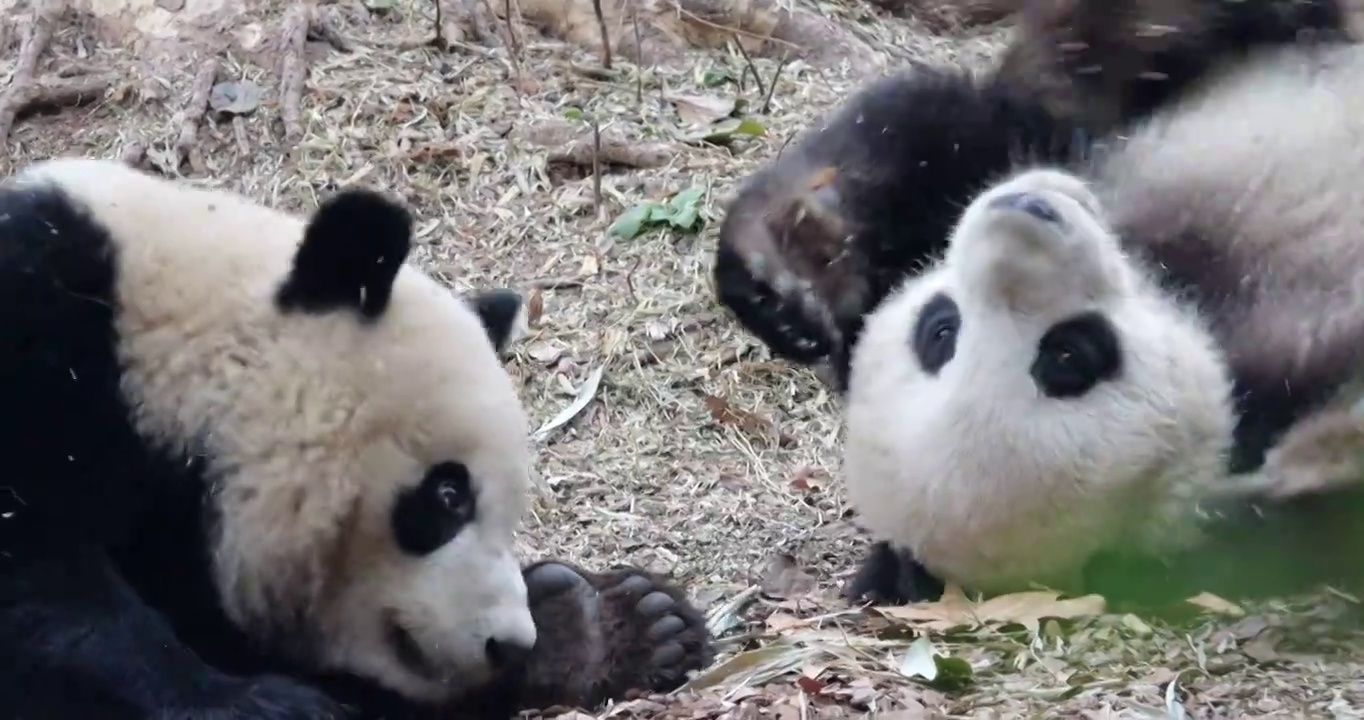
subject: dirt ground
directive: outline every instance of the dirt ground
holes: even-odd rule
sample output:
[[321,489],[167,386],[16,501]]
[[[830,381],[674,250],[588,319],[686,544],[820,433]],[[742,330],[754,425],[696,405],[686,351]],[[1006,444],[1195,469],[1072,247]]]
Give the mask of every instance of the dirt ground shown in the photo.
[[[164,25],[187,0],[76,2],[59,13],[49,4],[0,0],[1,135],[9,134],[0,171],[57,153],[117,157],[240,191],[274,206],[307,210],[323,192],[358,182],[403,195],[420,217],[417,261],[458,290],[494,285],[514,286],[531,296],[534,326],[508,363],[538,428],[538,496],[522,540],[527,554],[566,556],[594,566],[628,561],[671,573],[691,585],[724,640],[721,661],[677,694],[627,700],[600,711],[599,716],[824,718],[873,713],[896,717],[1364,717],[1364,670],[1356,636],[1333,621],[1359,604],[1341,593],[1250,608],[1218,607],[1177,628],[1147,619],[1077,610],[1064,622],[1062,605],[1001,611],[1014,625],[934,632],[933,611],[890,617],[846,607],[835,595],[865,549],[838,482],[839,415],[836,403],[811,373],[775,361],[712,300],[709,264],[722,206],[738,181],[872,72],[909,61],[981,63],[1001,44],[1007,26],[928,31],[921,20],[842,0],[751,7],[768,13],[766,36],[733,32],[705,19],[682,18],[709,30],[669,44],[666,5],[653,6],[656,22],[620,45],[608,71],[599,52],[529,22],[503,23],[491,3],[470,4],[485,22],[461,31],[447,7],[443,42],[434,43],[435,4],[392,0],[286,7],[281,3],[208,1],[203,44],[169,41]],[[782,54],[781,29],[798,21],[840,33],[842,51]],[[672,202],[674,225],[633,235],[607,231],[632,206]],[[135,26],[139,41],[117,38]]]

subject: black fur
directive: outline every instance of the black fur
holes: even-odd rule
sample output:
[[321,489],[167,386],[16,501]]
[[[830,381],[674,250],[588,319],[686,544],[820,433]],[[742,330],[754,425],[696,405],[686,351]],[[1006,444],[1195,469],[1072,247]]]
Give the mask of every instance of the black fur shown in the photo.
[[515,292],[505,289],[481,291],[473,296],[471,303],[481,319],[494,347],[499,353],[504,351],[514,329],[514,324],[523,303],[522,298]]
[[1023,162],[1067,162],[1088,144],[1076,128],[1053,120],[1038,104],[999,85],[981,85],[962,71],[920,68],[878,80],[848,100],[845,105],[745,182],[722,223],[714,270],[717,295],[743,325],[769,345],[775,354],[805,364],[828,357],[840,387],[846,383],[848,352],[860,332],[863,316],[907,275],[945,249],[947,236],[965,206],[979,191]]
[[378,318],[388,306],[394,280],[411,247],[412,218],[404,207],[372,191],[351,188],[336,194],[321,203],[310,220],[290,274],[277,291],[276,301],[281,311],[325,312],[343,308],[355,309],[365,319]]
[[[0,488],[0,716],[53,720],[100,718],[315,720],[340,716],[344,703],[360,718],[415,719],[453,711],[408,704],[360,678],[315,676],[253,643],[228,620],[218,600],[210,572],[213,514],[203,449],[192,442],[186,455],[165,451],[136,434],[118,381],[116,267],[120,244],[92,217],[58,190],[4,188],[0,190],[0,368],[0,454],[8,463]],[[406,250],[406,216],[382,199],[353,192],[324,205],[281,301],[291,307],[318,312],[329,302],[348,304],[370,318],[384,310],[386,289]],[[703,624],[677,588],[653,577],[648,590],[663,590],[673,601],[659,612],[682,619],[687,637],[696,639],[681,657],[651,659],[632,654],[626,668],[582,664],[582,673],[611,679],[604,692],[637,681],[659,690],[710,658]],[[673,639],[652,640],[635,624],[609,624],[611,611],[588,606],[612,601],[581,596],[580,622],[603,618],[603,629],[578,627],[578,633],[600,632],[607,645],[665,647]],[[467,700],[469,709],[514,707],[525,695],[514,681]],[[581,648],[555,646],[555,635],[576,630],[550,626],[530,662],[542,653],[558,662]],[[562,601],[547,611],[533,607],[537,623],[570,623]],[[332,272],[351,279],[332,285],[321,279]],[[280,618],[280,630],[290,628],[290,618]],[[350,291],[366,286],[365,299]]]
[[1019,30],[997,67],[994,79],[1037,95],[1052,111],[1103,134],[1142,119],[1201,80],[1219,62],[1241,58],[1259,48],[1276,45],[1351,39],[1346,9],[1340,0],[1077,0],[1073,2],[1026,0],[1021,8]]

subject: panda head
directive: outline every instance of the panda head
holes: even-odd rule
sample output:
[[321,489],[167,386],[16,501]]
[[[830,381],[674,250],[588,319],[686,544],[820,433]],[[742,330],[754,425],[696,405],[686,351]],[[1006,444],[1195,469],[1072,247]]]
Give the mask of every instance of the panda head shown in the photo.
[[202,459],[203,471],[186,471],[185,483],[202,476],[208,491],[208,556],[217,600],[232,623],[269,651],[284,653],[309,670],[360,675],[411,699],[440,702],[467,691],[527,655],[537,637],[512,539],[529,498],[528,422],[499,354],[524,317],[518,296],[506,290],[459,297],[406,262],[413,224],[405,208],[369,190],[344,190],[327,199],[308,218],[288,215],[231,194],[164,180],[113,162],[64,158],[34,166],[19,179],[57,190],[87,211],[109,237],[114,265],[121,389],[140,435],[180,457]]
[[1030,169],[985,191],[964,210],[941,261],[904,284],[870,316],[854,353],[848,397],[845,469],[852,499],[869,530],[913,552],[918,561],[941,578],[985,592],[1015,591],[1034,581],[1066,589],[1093,553],[1132,541],[1146,551],[1192,541],[1189,492],[1221,474],[1234,423],[1229,375],[1213,340],[1196,315],[1166,294],[1125,256],[1094,193],[1078,178],[1058,171]]

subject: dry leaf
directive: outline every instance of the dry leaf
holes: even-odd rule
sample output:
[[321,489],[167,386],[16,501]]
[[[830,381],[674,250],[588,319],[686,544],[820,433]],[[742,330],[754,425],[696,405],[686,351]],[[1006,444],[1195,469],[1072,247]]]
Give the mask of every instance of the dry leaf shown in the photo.
[[807,573],[800,569],[794,557],[788,554],[780,554],[774,558],[767,568],[759,588],[763,593],[776,598],[786,598],[807,594],[816,588],[815,580]]
[[774,441],[778,439],[773,424],[759,415],[733,407],[727,400],[718,396],[708,394],[703,397],[706,404],[716,422],[722,425],[727,425],[737,427],[754,438],[769,441]]
[[1275,646],[1276,639],[1273,633],[1264,633],[1244,644],[1240,649],[1244,654],[1260,663],[1269,663],[1279,659]]
[[566,424],[579,414],[595,398],[599,384],[604,372],[604,366],[598,366],[589,376],[579,388],[574,400],[570,405],[545,424],[535,431],[532,437],[533,442],[542,442],[556,429]]
[[536,287],[533,291],[527,303],[527,323],[534,326],[538,324],[543,315],[544,309],[544,300],[543,295],[540,289]]
[[1245,612],[1240,606],[1210,593],[1203,592],[1198,595],[1187,599],[1189,603],[1209,611],[1239,617],[1244,616]]
[[997,624],[1020,624],[1034,634],[1038,632],[1041,620],[1047,618],[1071,619],[1102,614],[1105,608],[1105,601],[1100,595],[1093,595],[1061,600],[1058,593],[1050,591],[1030,591],[997,596],[981,603],[976,603],[966,599],[958,590],[954,593],[945,592],[938,602],[875,608],[882,615],[934,630],[947,630],[955,627]]
[[732,115],[736,108],[735,100],[715,97],[683,94],[670,94],[664,96],[676,107],[679,117],[685,124],[694,125],[708,125],[718,120]]
[[556,346],[548,342],[540,342],[532,345],[526,351],[529,357],[547,367],[554,365],[563,354],[564,349]]

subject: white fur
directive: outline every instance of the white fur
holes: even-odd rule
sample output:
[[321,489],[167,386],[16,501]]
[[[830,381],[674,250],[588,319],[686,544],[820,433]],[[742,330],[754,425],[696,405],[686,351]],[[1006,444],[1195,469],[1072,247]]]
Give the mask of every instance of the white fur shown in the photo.
[[[900,288],[870,316],[851,363],[846,471],[853,501],[869,530],[912,551],[938,576],[988,592],[1014,590],[1032,581],[1064,587],[1093,552],[1125,542],[1154,553],[1197,541],[1194,499],[1228,485],[1223,462],[1234,426],[1228,369],[1281,373],[1361,337],[1364,314],[1364,130],[1364,47],[1343,45],[1320,49],[1281,47],[1232,63],[1084,170],[1089,190],[1078,177],[1055,171],[1025,171],[986,192],[964,213],[944,260]],[[1124,346],[1124,374],[1079,398],[1050,399],[1037,392],[1027,374],[1040,334],[1059,317],[1083,310],[1099,310],[1115,324]],[[1157,287],[1122,252],[1188,241],[1188,232],[1217,244],[1199,278],[1221,294],[1221,301],[1194,311]],[[934,378],[920,371],[908,344],[918,309],[940,289],[955,297],[963,317],[955,358]],[[1021,188],[1051,197],[1072,230],[1062,233],[1019,213],[987,208],[989,197]]]
[[[264,631],[273,619],[301,610],[321,641],[305,660],[368,675],[413,698],[441,699],[487,677],[485,645],[488,637],[532,643],[536,634],[512,542],[528,493],[527,418],[477,316],[465,302],[410,265],[398,272],[389,309],[374,324],[362,325],[353,313],[279,314],[271,297],[289,269],[306,221],[253,203],[236,195],[172,183],[112,162],[64,159],[35,165],[19,181],[58,184],[91,210],[117,241],[120,352],[127,365],[123,385],[145,437],[177,446],[204,437],[211,453],[224,529],[216,544],[215,575],[229,616],[247,631]],[[391,504],[398,492],[417,483],[429,466],[450,459],[467,465],[477,493],[477,519],[448,544],[425,558],[408,557],[396,546],[390,527]],[[418,677],[397,660],[385,636],[385,612],[392,612],[428,654],[448,670],[447,678]]]
[[[849,394],[845,467],[851,498],[868,530],[913,552],[931,573],[985,592],[1015,590],[1032,581],[1070,588],[1074,573],[1094,551],[1125,541],[1150,549],[1190,542],[1189,503],[1170,503],[1188,484],[1214,480],[1220,473],[1233,426],[1229,379],[1218,352],[1196,317],[1170,301],[1123,259],[1118,244],[1092,209],[1098,203],[1077,179],[1051,170],[1024,173],[984,193],[966,209],[943,262],[907,283],[869,318],[854,354]],[[1114,324],[1124,348],[1123,374],[1077,398],[1053,399],[1039,393],[1028,373],[1040,339],[1050,325],[1087,309],[1101,312]],[[956,300],[962,319],[954,358],[935,377],[922,372],[908,342],[920,308],[938,291]],[[1067,231],[1014,210],[988,207],[996,195],[1017,191],[1040,193],[1063,215]]]

